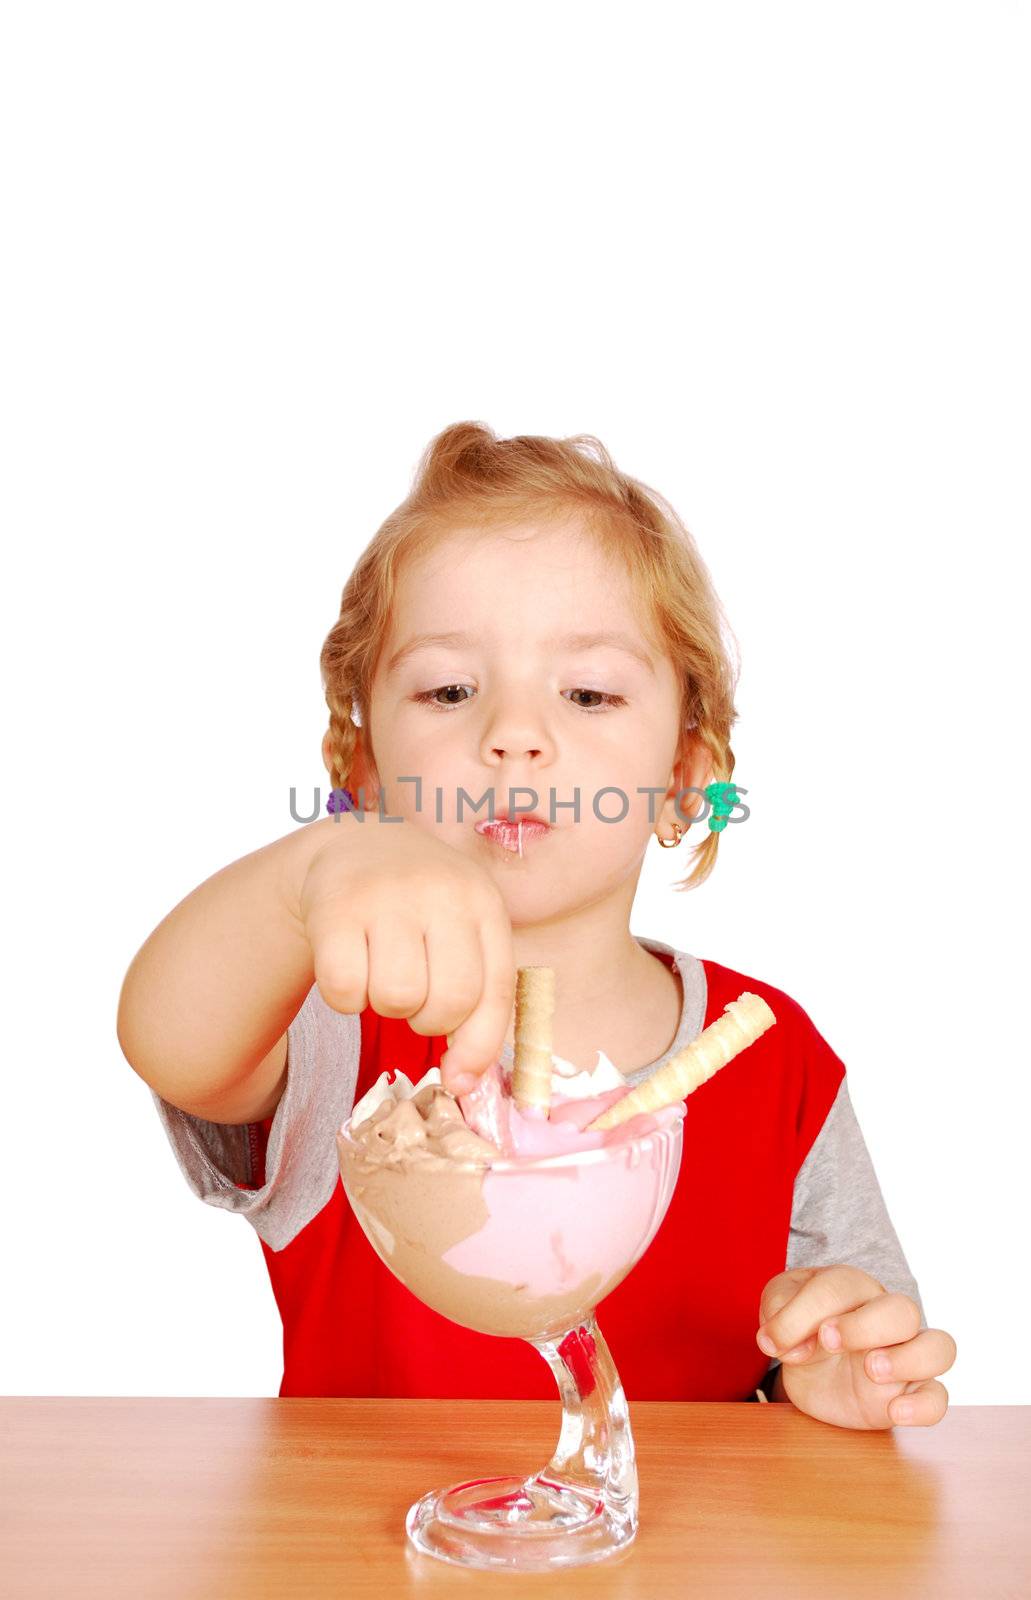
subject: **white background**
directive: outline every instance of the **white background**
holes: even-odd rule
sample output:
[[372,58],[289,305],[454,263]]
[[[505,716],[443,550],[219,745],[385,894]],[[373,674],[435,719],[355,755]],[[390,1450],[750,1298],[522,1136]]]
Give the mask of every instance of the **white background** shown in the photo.
[[931,1324],[951,1330],[961,1353],[946,1382],[956,1403],[1029,1402],[1027,1273],[1026,821],[1027,282],[1028,15],[1018,4],[485,5],[282,6],[206,3],[8,7],[0,41],[4,220],[3,381],[8,932],[2,1197],[9,1306],[0,1331],[0,1388],[11,1394],[276,1395],[281,1374],[280,1327],[257,1238],[243,1219],[204,1206],[188,1192],[145,1087],[121,1054],[114,1029],[120,983],[134,952],[171,906],[222,865],[291,830],[287,791],[325,782],[318,654],[354,559],[406,490],[420,451],[450,421],[481,419],[501,434],[595,432],[623,467],[670,498],[698,541],[743,652],[734,747],[752,818],[725,834],[716,873],[697,894],[670,892],[686,855],[651,847],[632,927],[787,989],[848,1065],[852,1096]]

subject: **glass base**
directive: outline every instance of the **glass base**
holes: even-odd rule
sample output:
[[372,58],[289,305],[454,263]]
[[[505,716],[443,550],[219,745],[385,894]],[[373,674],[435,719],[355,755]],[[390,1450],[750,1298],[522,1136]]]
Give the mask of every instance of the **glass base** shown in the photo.
[[526,1479],[510,1476],[476,1479],[427,1493],[410,1507],[405,1524],[409,1540],[421,1552],[453,1564],[468,1567],[539,1571],[600,1561],[628,1546],[636,1534],[635,1506],[626,1506],[620,1513],[588,1491],[538,1474]]

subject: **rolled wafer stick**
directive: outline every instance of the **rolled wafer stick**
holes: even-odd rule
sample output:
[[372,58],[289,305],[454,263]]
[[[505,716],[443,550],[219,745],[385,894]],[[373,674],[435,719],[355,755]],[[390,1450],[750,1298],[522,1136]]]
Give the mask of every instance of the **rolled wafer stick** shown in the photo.
[[760,996],[746,991],[725,1006],[723,1014],[647,1080],[622,1097],[588,1124],[588,1131],[604,1131],[620,1124],[638,1113],[655,1111],[685,1098],[751,1044],[777,1021],[772,1009]]
[[555,970],[547,967],[519,967],[517,971],[514,1037],[514,1066],[511,1085],[512,1098],[520,1108],[535,1107],[548,1112],[551,1100],[552,1040],[555,988]]

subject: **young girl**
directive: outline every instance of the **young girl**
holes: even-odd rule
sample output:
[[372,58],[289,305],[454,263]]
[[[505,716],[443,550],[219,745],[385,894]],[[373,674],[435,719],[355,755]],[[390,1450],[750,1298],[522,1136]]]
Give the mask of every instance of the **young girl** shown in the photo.
[[701,834],[686,889],[711,873],[719,845],[703,790],[733,777],[734,682],[718,598],[689,534],[665,500],[621,472],[595,438],[498,437],[478,423],[458,423],[431,441],[407,499],[387,518],[353,570],[320,658],[330,718],[322,752],[340,808],[220,870],[170,912],[135,956],[122,987],[117,1034],[127,1059],[148,1084],[185,1177],[202,1201],[246,1216],[259,1236],[285,1331],[282,1395],[551,1396],[554,1381],[530,1345],[461,1329],[421,1303],[379,1261],[352,1214],[339,1179],[335,1131],[383,1069],[418,1076],[439,1063],[446,1086],[463,1092],[496,1056],[512,1057],[515,968],[543,964],[556,971],[555,1054],[589,1070],[601,1048],[636,1084],[692,1039],[746,988],[769,1001],[778,1023],[690,1099],[677,1191],[648,1252],[603,1304],[600,1318],[630,1399],[786,1399],[817,1418],[857,1429],[935,1423],[945,1412],[953,1339],[928,1327],[849,1102],[844,1066],[796,1000],[761,980],[628,930],[642,860],[652,835],[671,848],[693,830]]

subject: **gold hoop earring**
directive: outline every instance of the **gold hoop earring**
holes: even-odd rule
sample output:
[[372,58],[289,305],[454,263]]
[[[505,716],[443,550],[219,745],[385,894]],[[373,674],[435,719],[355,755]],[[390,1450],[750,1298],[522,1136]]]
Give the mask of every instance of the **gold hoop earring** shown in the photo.
[[679,845],[684,834],[687,830],[681,828],[679,824],[674,821],[673,825],[675,832],[675,838],[671,839],[665,839],[659,834],[656,835],[658,839],[660,846],[664,848],[674,848]]

